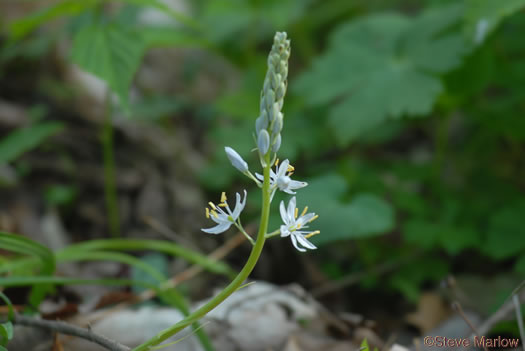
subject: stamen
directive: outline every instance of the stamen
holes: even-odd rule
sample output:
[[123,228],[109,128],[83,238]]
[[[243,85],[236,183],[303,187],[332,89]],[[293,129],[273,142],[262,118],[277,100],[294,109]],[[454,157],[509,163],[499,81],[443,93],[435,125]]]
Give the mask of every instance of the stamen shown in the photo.
[[276,166],[278,166],[279,162],[279,158],[277,158],[274,164]]
[[308,221],[309,223],[315,220],[320,216],[316,215],[313,217]]
[[220,207],[227,207],[228,205],[224,202],[217,205]]
[[208,207],[206,207],[206,218],[210,219],[208,218],[210,218],[210,212]]
[[308,207],[309,206],[305,206],[305,207],[301,214],[301,217],[305,215],[307,213]]
[[287,171],[289,172],[293,172],[295,169],[292,165],[288,165]]
[[218,215],[216,211],[215,210],[211,210],[213,211],[210,211],[212,215],[216,218],[218,218]]
[[217,209],[216,208],[216,206],[211,202],[208,203],[213,210]]
[[320,232],[321,231],[317,230],[315,231],[314,231],[305,236],[306,240],[307,239],[315,235],[320,234]]
[[298,216],[298,208],[295,208],[294,218],[297,218]]
[[227,198],[225,192],[222,192],[220,202],[223,203],[227,200]]

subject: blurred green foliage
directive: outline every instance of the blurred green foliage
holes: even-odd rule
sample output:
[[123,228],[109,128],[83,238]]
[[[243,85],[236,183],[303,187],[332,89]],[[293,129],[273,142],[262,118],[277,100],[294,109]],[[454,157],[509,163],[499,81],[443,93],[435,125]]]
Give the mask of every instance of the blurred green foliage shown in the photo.
[[[199,175],[204,186],[211,192],[239,186],[240,177],[226,160],[222,147],[229,144],[254,163],[252,136],[266,64],[265,59],[274,31],[287,31],[292,41],[289,91],[284,108],[285,121],[281,158],[290,158],[296,167],[296,177],[311,184],[301,192],[298,203],[309,203],[312,210],[320,214],[318,224],[322,234],[312,240],[332,250],[353,252],[357,270],[367,269],[387,260],[397,260],[413,252],[422,252],[425,257],[399,269],[386,280],[370,279],[363,283],[370,287],[385,284],[415,300],[422,284],[439,280],[455,269],[460,272],[474,267],[454,269],[454,259],[468,254],[472,261],[505,262],[517,272],[525,275],[525,233],[521,222],[525,211],[525,103],[525,67],[522,63],[525,50],[522,34],[525,30],[524,0],[409,1],[283,0],[220,1],[202,0],[188,3],[189,14],[175,12],[152,0],[126,1],[117,13],[101,11],[109,1],[97,0],[81,2],[66,1],[10,23],[10,45],[2,49],[1,58],[34,53],[36,38],[57,34],[32,32],[48,20],[66,16],[68,33],[73,42],[71,57],[81,68],[104,79],[118,96],[129,115],[151,115],[150,123],[159,123],[164,115],[176,114],[179,109],[191,110],[199,125],[203,125],[211,148],[209,165]],[[164,94],[145,91],[143,100],[128,104],[128,91],[146,50],[155,46],[198,47],[214,58],[226,59],[236,71],[236,84],[222,87],[218,98],[205,105],[183,92],[170,102]],[[150,6],[162,10],[180,22],[175,26],[141,24],[137,17],[142,8]],[[328,245],[359,238],[356,251],[349,250],[352,245]],[[260,204],[253,200],[250,207],[255,211]]]

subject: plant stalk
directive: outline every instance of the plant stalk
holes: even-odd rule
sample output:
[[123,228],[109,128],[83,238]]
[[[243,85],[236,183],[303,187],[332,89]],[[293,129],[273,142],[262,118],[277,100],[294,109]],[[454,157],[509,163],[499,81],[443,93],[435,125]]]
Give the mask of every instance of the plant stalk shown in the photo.
[[159,344],[206,315],[241,287],[245,280],[248,278],[259,258],[263,248],[265,240],[265,235],[267,230],[270,211],[270,152],[265,156],[266,164],[263,171],[264,177],[262,190],[263,192],[262,201],[261,220],[257,237],[255,244],[245,265],[233,281],[217,295],[202,307],[195,311],[179,322],[168,328],[162,331],[154,337],[146,342],[133,349],[133,351],[145,351]]

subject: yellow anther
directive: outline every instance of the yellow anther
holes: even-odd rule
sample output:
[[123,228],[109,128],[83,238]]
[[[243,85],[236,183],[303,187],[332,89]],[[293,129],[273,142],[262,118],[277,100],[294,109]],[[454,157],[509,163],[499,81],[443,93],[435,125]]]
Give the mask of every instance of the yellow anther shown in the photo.
[[295,208],[294,218],[297,218],[298,216],[298,208]]
[[210,219],[208,218],[210,218],[210,212],[208,207],[206,207],[206,218]]
[[315,216],[311,218],[308,222],[311,222],[315,220],[320,216],[316,215]]
[[222,203],[221,203],[217,206],[221,207],[225,207],[228,205],[224,202]]
[[218,215],[216,211],[215,210],[211,210],[213,211],[210,211],[212,215],[216,218],[218,218]]
[[277,158],[274,164],[276,166],[278,166],[279,162],[279,158]]
[[220,202],[223,203],[227,200],[227,198],[225,192],[222,192]]
[[293,172],[295,169],[292,165],[288,165],[287,171],[289,172]]
[[309,206],[305,206],[305,207],[301,214],[301,217],[305,215],[307,213],[308,207]]
[[320,232],[321,231],[317,230],[313,232],[312,232],[305,236],[306,240],[307,239],[315,235],[320,234]]
[[213,210],[217,209],[216,208],[216,206],[211,202],[208,203]]

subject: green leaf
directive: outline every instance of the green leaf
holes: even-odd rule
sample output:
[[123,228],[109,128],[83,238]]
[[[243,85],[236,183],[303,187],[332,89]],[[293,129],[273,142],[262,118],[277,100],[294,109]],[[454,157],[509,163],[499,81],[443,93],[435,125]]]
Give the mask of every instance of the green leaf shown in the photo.
[[487,36],[497,28],[497,27],[504,18],[518,12],[520,10],[525,6],[525,0],[507,0],[503,1],[483,0],[466,0],[466,11],[465,32],[467,36],[473,43],[478,44],[482,43]]
[[145,50],[146,46],[140,34],[135,30],[117,23],[94,23],[85,26],[79,30],[73,38],[72,59],[77,64],[83,69],[106,81],[111,89],[117,94],[123,107],[127,107],[128,101],[128,91],[135,73],[138,68]]
[[82,27],[73,37],[72,60],[84,70],[107,82],[109,86],[118,96],[123,108],[128,108],[129,87],[147,49],[160,46],[206,46],[206,42],[193,35],[172,28],[150,27],[136,28],[124,23],[118,22],[104,23],[100,20]]
[[189,17],[182,13],[178,12],[174,10],[164,3],[158,0],[120,0],[120,1],[140,6],[149,6],[155,8],[172,17],[181,23],[187,26],[195,29],[199,29],[200,27],[199,23],[195,20]]
[[495,211],[493,215],[489,217],[489,227],[486,245],[483,246],[487,254],[498,259],[510,257],[525,251],[525,228],[523,225],[523,215],[525,212],[525,201],[521,201]]
[[98,279],[88,279],[72,278],[49,276],[33,276],[31,277],[13,276],[11,277],[0,277],[0,286],[7,287],[27,286],[34,285],[38,286],[41,285],[95,285],[122,286],[142,285],[155,290],[156,287],[146,282],[136,281],[129,279],[118,279],[114,278]]
[[6,304],[8,308],[8,319],[11,320],[14,318],[14,309],[12,304],[9,298],[2,292],[0,292],[0,299],[2,299]]
[[[21,236],[4,232],[0,232],[0,249],[11,251],[37,257],[41,260],[41,269],[39,274],[43,276],[49,276],[53,274],[55,270],[55,258],[53,252],[44,246],[36,242]],[[43,299],[50,288],[50,286],[35,286],[32,290],[29,298],[30,306],[37,307]]]
[[49,137],[63,129],[63,124],[56,122],[44,122],[46,123],[41,123],[31,126],[18,129],[11,133],[0,141],[0,164],[2,164],[13,161],[24,153],[36,147],[43,142]]
[[525,275],[525,254],[523,254],[517,261],[514,268],[516,272],[521,273],[519,274]]
[[37,11],[12,22],[9,27],[12,35],[16,40],[26,35],[42,24],[60,16],[69,15],[73,15],[81,13],[97,4],[99,0],[85,0],[81,1],[73,0],[65,0],[67,1],[62,1],[54,5],[45,7],[41,10]]
[[0,345],[0,351],[8,351],[7,348],[3,347],[5,346]]
[[346,183],[343,178],[335,174],[329,174],[310,181],[309,186],[302,191],[299,201],[309,206],[310,210],[318,214],[319,218],[311,224],[311,228],[318,229],[322,232],[311,240],[318,244],[324,244],[332,241],[378,235],[392,229],[394,222],[393,210],[389,204],[376,195],[363,193],[355,195],[349,203],[343,203],[339,199],[346,189]]
[[369,345],[366,338],[364,338],[360,346],[359,351],[369,351],[370,349],[369,350]]
[[13,327],[12,323],[9,321],[4,323],[0,324],[0,332],[1,340],[0,344],[5,345],[7,345],[7,343],[13,336]]
[[405,240],[410,243],[414,243],[423,248],[431,249],[437,246],[443,247],[447,252],[453,255],[458,254],[464,249],[474,247],[478,247],[480,243],[480,238],[477,230],[473,228],[440,222],[434,222],[422,219],[413,219],[406,222],[403,227],[403,232]]
[[332,34],[328,50],[314,61],[312,68],[297,79],[294,88],[312,105],[330,105],[328,121],[332,128],[339,143],[345,145],[354,140],[363,133],[372,129],[387,119],[399,118],[405,115],[414,116],[425,114],[430,112],[436,99],[443,89],[438,74],[446,72],[459,65],[465,52],[462,35],[448,30],[459,21],[462,13],[462,6],[456,5],[427,11],[415,19],[395,14],[372,15],[342,25]]
[[218,274],[223,274],[229,276],[235,275],[231,268],[224,262],[214,260],[191,250],[179,246],[171,242],[158,240],[136,239],[108,239],[104,240],[92,240],[77,244],[71,245],[56,254],[57,258],[70,257],[78,253],[100,250],[105,250],[140,251],[148,250],[164,252],[171,255],[185,259],[190,262],[200,265],[205,269]]

